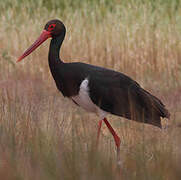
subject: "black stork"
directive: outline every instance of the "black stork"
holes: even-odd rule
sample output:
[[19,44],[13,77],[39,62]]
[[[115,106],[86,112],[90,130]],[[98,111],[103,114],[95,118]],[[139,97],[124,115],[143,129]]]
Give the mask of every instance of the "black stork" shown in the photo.
[[60,59],[59,54],[60,49],[66,33],[66,29],[64,25],[60,20],[55,19],[50,21],[45,25],[44,29],[38,39],[19,57],[17,61],[20,61],[27,56],[46,40],[49,38],[52,38],[49,49],[49,54],[48,58],[50,70],[55,81],[57,88],[62,92],[63,96],[67,97],[73,101],[76,104],[88,111],[96,113],[100,119],[98,126],[97,140],[98,142],[102,121],[104,121],[114,138],[117,149],[117,155],[118,163],[120,163],[120,138],[107,120],[106,117],[107,114],[112,114],[136,121],[153,125],[161,128],[161,117],[169,118],[170,115],[168,111],[160,100],[142,88],[137,82],[133,80],[129,77],[119,72],[109,69],[92,65],[79,62],[69,63],[65,63]]

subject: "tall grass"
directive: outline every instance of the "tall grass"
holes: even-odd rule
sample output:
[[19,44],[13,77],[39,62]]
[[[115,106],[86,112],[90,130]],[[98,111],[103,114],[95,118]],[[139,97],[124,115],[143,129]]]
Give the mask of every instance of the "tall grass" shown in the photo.
[[[19,1],[11,0],[0,1],[0,155],[0,177],[5,180],[24,179],[124,179],[162,179],[181,179],[180,168],[181,157],[180,148],[180,141],[181,135],[180,130],[177,126],[181,121],[181,60],[180,56],[181,48],[181,15],[180,17],[181,7],[179,0],[124,0],[120,1],[116,0],[56,0],[48,1],[40,0],[34,1],[23,0]],[[98,119],[95,115],[89,114],[77,107],[68,100],[63,98],[56,88],[48,68],[47,57],[48,41],[21,63],[15,64],[17,58],[39,35],[45,23],[52,18],[59,18],[64,22],[67,28],[67,34],[61,50],[61,57],[66,62],[80,61],[115,69],[124,73],[136,80],[145,88],[160,98],[171,112],[171,120],[163,120],[163,126],[170,126],[162,131],[151,126],[138,124],[115,116],[108,116],[110,123],[114,126],[121,138],[121,153],[122,163],[121,176],[116,170],[116,159],[114,142],[106,127],[103,127],[99,149],[95,149],[96,130]]]

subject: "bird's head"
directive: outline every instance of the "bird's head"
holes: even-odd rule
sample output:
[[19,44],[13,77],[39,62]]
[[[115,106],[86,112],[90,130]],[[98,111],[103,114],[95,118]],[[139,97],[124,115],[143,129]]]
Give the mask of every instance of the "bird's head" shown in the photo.
[[53,19],[53,20],[48,21],[45,26],[44,29],[47,33],[51,35],[52,38],[53,36],[53,38],[57,36],[61,36],[60,35],[65,33],[66,30],[64,25],[61,21],[57,19]]
[[57,19],[53,19],[53,20],[48,21],[45,26],[44,29],[40,35],[34,43],[19,57],[17,61],[18,62],[25,58],[27,56],[32,52],[45,41],[49,38],[56,38],[58,36],[65,35],[66,30],[64,25],[61,21]]

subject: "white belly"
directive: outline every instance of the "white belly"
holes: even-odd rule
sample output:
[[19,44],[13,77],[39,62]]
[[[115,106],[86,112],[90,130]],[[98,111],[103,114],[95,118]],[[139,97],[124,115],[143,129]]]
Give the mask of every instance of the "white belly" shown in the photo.
[[88,79],[84,79],[86,80],[83,80],[80,86],[79,94],[75,96],[70,97],[80,106],[84,109],[89,112],[91,112],[95,113],[103,118],[105,117],[107,113],[99,108],[96,104],[94,104],[90,98],[89,94],[89,90],[88,83],[89,83]]

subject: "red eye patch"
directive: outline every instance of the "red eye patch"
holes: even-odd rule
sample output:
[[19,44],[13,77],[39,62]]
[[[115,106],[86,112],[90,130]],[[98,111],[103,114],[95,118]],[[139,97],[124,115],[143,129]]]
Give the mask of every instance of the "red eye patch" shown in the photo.
[[48,31],[51,31],[55,28],[56,24],[50,24],[48,27]]

